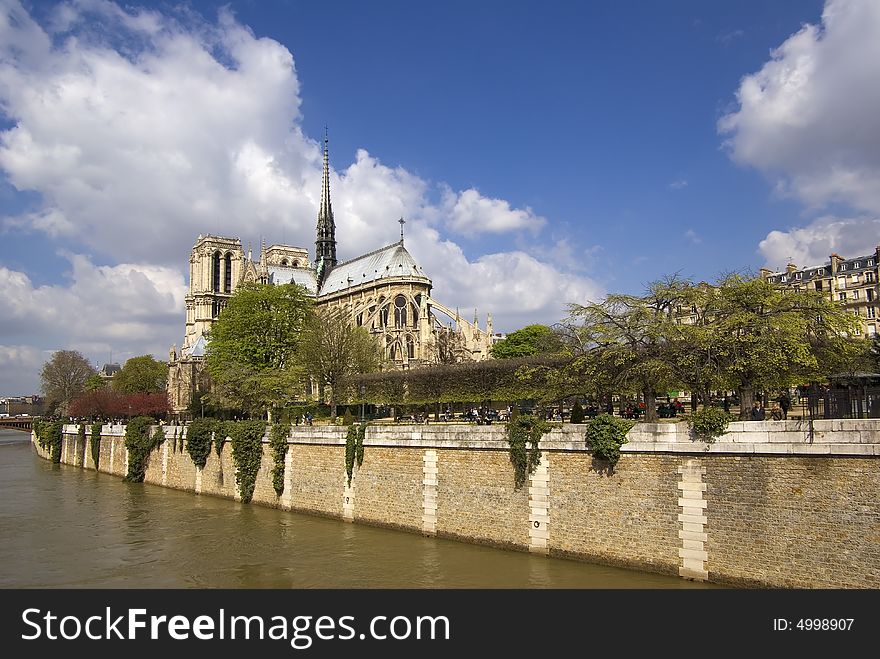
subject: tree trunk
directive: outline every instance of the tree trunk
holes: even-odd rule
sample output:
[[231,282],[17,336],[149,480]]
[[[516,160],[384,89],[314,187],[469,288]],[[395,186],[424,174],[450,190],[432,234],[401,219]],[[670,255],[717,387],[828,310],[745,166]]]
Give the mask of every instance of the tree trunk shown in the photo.
[[655,392],[652,390],[645,389],[643,393],[645,405],[645,421],[651,423],[656,423],[658,420]]
[[335,425],[337,422],[337,404],[335,398],[331,398],[330,405],[331,410],[330,411],[331,424]]
[[740,403],[740,413],[739,417],[741,421],[746,421],[750,420],[750,412],[754,402],[754,387],[739,387]]

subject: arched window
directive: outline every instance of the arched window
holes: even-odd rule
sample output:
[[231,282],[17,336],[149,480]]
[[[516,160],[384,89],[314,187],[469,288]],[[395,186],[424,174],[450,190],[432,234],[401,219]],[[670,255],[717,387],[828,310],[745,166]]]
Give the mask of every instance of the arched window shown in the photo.
[[398,295],[395,299],[394,303],[395,307],[395,328],[402,328],[407,326],[407,303],[406,298],[402,295]]
[[407,353],[408,359],[415,359],[415,351],[414,340],[411,335],[407,335],[406,341],[407,349]]
[[389,305],[384,305],[380,311],[380,327],[388,327],[389,309]]
[[389,339],[389,357],[392,361],[397,359],[397,344],[393,340]]
[[214,292],[220,292],[221,280],[221,256],[219,251],[213,254],[212,262],[213,268],[212,288]]
[[299,264],[298,260],[294,260],[292,263],[292,267],[297,268],[299,267]]
[[281,260],[281,265],[282,267],[286,267],[288,266],[288,262],[286,258]]
[[231,253],[226,253],[224,261],[224,293],[231,293],[232,273],[232,257]]

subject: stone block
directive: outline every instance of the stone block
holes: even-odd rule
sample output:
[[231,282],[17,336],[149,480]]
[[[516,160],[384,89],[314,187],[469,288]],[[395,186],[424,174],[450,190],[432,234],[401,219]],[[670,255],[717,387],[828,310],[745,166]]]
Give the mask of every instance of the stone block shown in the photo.
[[706,500],[701,499],[679,498],[677,501],[677,505],[682,507],[689,508],[698,508],[703,509],[707,507],[708,503]]
[[708,560],[708,553],[704,550],[690,549],[680,548],[678,552],[679,557],[685,559],[694,559],[704,561]]
[[691,524],[702,524],[704,525],[708,523],[707,517],[703,516],[683,514],[678,514],[677,518],[679,522]]
[[708,572],[704,569],[696,569],[683,567],[679,567],[679,577],[700,581],[704,581],[708,579]]
[[683,540],[692,540],[704,542],[708,542],[708,534],[704,532],[693,531],[683,530],[679,530],[678,533],[678,537]]

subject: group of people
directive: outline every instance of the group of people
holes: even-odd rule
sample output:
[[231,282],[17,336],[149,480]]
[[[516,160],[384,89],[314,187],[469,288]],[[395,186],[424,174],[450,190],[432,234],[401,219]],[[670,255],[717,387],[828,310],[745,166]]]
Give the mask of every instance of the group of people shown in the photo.
[[[784,391],[777,399],[771,409],[770,416],[770,420],[787,420],[788,411],[791,407],[791,398],[788,392]],[[760,398],[756,398],[752,408],[751,407],[749,418],[753,421],[762,421],[766,420],[766,413]]]

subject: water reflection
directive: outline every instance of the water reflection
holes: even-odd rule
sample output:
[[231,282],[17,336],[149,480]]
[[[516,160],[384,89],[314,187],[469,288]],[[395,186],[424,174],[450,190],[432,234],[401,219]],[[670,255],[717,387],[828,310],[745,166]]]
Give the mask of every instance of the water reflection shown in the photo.
[[548,558],[305,515],[140,484],[129,484],[116,477],[50,463],[35,456],[24,433],[0,430],[0,587],[223,588],[696,588],[709,586],[671,577]]

